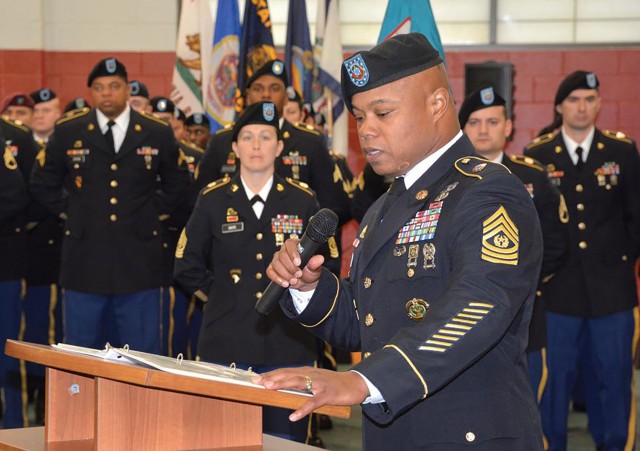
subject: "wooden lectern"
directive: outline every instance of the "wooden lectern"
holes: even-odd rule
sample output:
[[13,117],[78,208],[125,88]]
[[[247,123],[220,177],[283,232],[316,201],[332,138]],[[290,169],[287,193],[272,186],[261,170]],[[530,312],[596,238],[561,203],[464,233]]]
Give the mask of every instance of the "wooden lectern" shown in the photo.
[[[7,340],[5,351],[7,355],[46,366],[46,396],[44,442],[42,449],[53,450],[62,449],[107,451],[118,450],[167,450],[230,449],[240,451],[309,449],[305,446],[262,434],[262,405],[296,409],[306,401],[307,397],[296,394],[271,391],[258,388],[179,375],[79,354],[69,353],[43,345]],[[326,406],[316,412],[348,419],[351,407]],[[0,436],[0,449],[3,449],[2,436]]]

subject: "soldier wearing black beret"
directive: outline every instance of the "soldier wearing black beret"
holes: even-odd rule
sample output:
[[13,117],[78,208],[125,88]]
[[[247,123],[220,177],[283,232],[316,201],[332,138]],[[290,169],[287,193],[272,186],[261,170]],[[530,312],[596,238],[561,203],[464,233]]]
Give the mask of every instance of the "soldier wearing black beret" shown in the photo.
[[129,83],[129,91],[130,97],[129,101],[131,108],[137,111],[151,112],[150,106],[150,97],[149,92],[147,86],[143,83],[137,80],[130,80]]
[[[206,303],[197,352],[201,359],[227,365],[234,361],[239,368],[250,368],[259,373],[276,367],[311,365],[316,355],[314,338],[303,327],[288,319],[280,311],[268,316],[260,316],[253,307],[269,283],[265,273],[271,255],[291,236],[301,236],[310,218],[318,209],[316,197],[306,185],[289,178],[285,179],[275,173],[275,161],[284,147],[276,105],[271,102],[257,102],[250,105],[239,118],[229,135],[235,151],[240,158],[239,174],[212,182],[201,191],[194,211],[182,235],[176,251],[175,278],[179,283]],[[308,421],[292,423],[288,420],[289,410],[265,407],[263,415],[264,432],[303,442],[306,438]]]
[[81,97],[77,97],[65,105],[64,112],[64,114],[77,109],[90,108],[91,108],[91,106],[85,99]]
[[210,120],[204,113],[193,113],[192,115],[188,116],[185,122],[188,140],[195,145],[203,149],[206,148],[211,138],[210,127]]
[[323,260],[315,255],[301,270],[296,240],[288,240],[270,264],[266,274],[279,285],[290,288],[280,301],[284,313],[341,349],[363,352],[363,360],[346,373],[309,368],[279,370],[253,379],[269,389],[309,388],[315,396],[292,415],[293,420],[324,404],[362,404],[364,449],[371,450],[408,449],[469,449],[521,451],[543,450],[542,435],[536,406],[528,380],[525,355],[529,323],[542,259],[542,238],[535,208],[522,182],[501,166],[476,157],[470,142],[461,132],[442,59],[422,34],[412,33],[389,38],[369,51],[358,52],[343,62],[341,81],[344,101],[355,119],[364,156],[378,174],[396,177],[388,193],[376,201],[365,215],[356,234],[349,278],[340,281],[321,266]]
[[548,348],[547,356],[549,369],[548,390],[542,400],[543,427],[551,450],[566,449],[568,408],[579,365],[586,365],[586,401],[591,431],[596,445],[604,449],[632,449],[635,436],[629,435],[635,425],[632,364],[638,302],[634,266],[640,250],[640,162],[635,142],[620,132],[598,129],[595,124],[601,105],[598,76],[593,72],[575,71],[561,82],[554,100],[554,122],[549,128],[553,131],[539,137],[525,148],[525,153],[546,165],[551,180],[565,197],[569,212],[569,253],[567,262],[545,286],[545,297],[547,302]]
[[[336,168],[321,134],[309,125],[290,123],[282,118],[286,98],[287,74],[284,62],[279,60],[271,60],[258,69],[247,81],[244,92],[248,105],[261,101],[272,101],[276,106],[280,120],[280,126],[285,148],[276,163],[276,171],[279,175],[306,183],[316,192],[321,206],[330,208],[338,214],[342,223],[350,219],[349,201],[341,180],[334,180],[333,174]],[[197,184],[201,187],[218,178],[235,174],[238,166],[237,157],[232,150],[230,137],[231,125],[216,132],[211,139],[199,170]],[[339,272],[338,248],[333,242],[333,263],[335,263],[335,270]]]
[[544,246],[540,288],[537,292],[529,330],[527,353],[528,369],[532,388],[539,402],[545,387],[546,378],[544,372],[545,367],[546,323],[543,299],[544,283],[552,278],[565,261],[568,248],[568,229],[566,225],[569,219],[566,205],[564,199],[557,189],[551,184],[544,166],[532,158],[519,155],[506,155],[504,151],[508,138],[512,132],[512,121],[507,116],[506,101],[490,84],[479,88],[467,96],[460,108],[459,119],[461,127],[470,140],[477,153],[487,160],[504,165],[521,180],[531,197],[538,213],[542,231]]
[[[87,78],[95,108],[79,110],[59,121],[31,176],[31,193],[52,213],[65,220],[61,270],[61,285],[64,290],[63,308],[66,343],[101,349],[106,342],[121,341],[121,345],[128,344],[134,349],[155,353],[160,353],[160,301],[162,244],[161,225],[174,211],[188,185],[188,175],[177,144],[169,127],[159,119],[132,111],[128,103],[129,92],[126,68],[116,58],[108,58],[97,63]],[[115,318],[115,331],[106,326],[109,316]]]

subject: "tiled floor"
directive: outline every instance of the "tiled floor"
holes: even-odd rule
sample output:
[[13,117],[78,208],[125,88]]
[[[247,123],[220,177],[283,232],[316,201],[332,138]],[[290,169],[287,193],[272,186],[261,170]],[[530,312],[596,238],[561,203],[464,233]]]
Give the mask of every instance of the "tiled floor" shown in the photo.
[[[327,449],[335,451],[358,451],[362,450],[361,441],[361,410],[358,408],[353,408],[351,418],[347,419],[332,418],[333,426],[332,430],[324,430],[320,431],[320,436],[324,442]],[[587,419],[586,414],[571,412],[569,420],[569,442],[568,451],[593,451],[595,447],[587,429]],[[640,374],[636,374],[636,403],[638,403],[638,396],[640,385],[639,378]],[[636,443],[640,443],[640,438],[637,433]],[[636,431],[640,431],[640,420],[636,429]]]

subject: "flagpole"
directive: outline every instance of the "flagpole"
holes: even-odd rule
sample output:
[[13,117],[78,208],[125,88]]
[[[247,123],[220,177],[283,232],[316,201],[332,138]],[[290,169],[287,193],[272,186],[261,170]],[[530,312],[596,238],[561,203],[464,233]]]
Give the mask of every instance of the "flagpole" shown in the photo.
[[328,146],[330,150],[333,150],[333,136],[334,132],[333,109],[333,92],[328,88],[324,86],[324,93],[326,100],[326,118],[327,130]]

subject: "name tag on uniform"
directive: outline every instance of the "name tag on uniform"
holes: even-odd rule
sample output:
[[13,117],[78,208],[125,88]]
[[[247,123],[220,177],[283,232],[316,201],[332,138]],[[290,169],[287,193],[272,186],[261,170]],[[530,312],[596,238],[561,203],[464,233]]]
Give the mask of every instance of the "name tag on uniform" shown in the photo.
[[244,229],[244,222],[239,222],[235,223],[231,223],[223,224],[222,227],[222,233],[225,234],[231,233],[242,232]]

